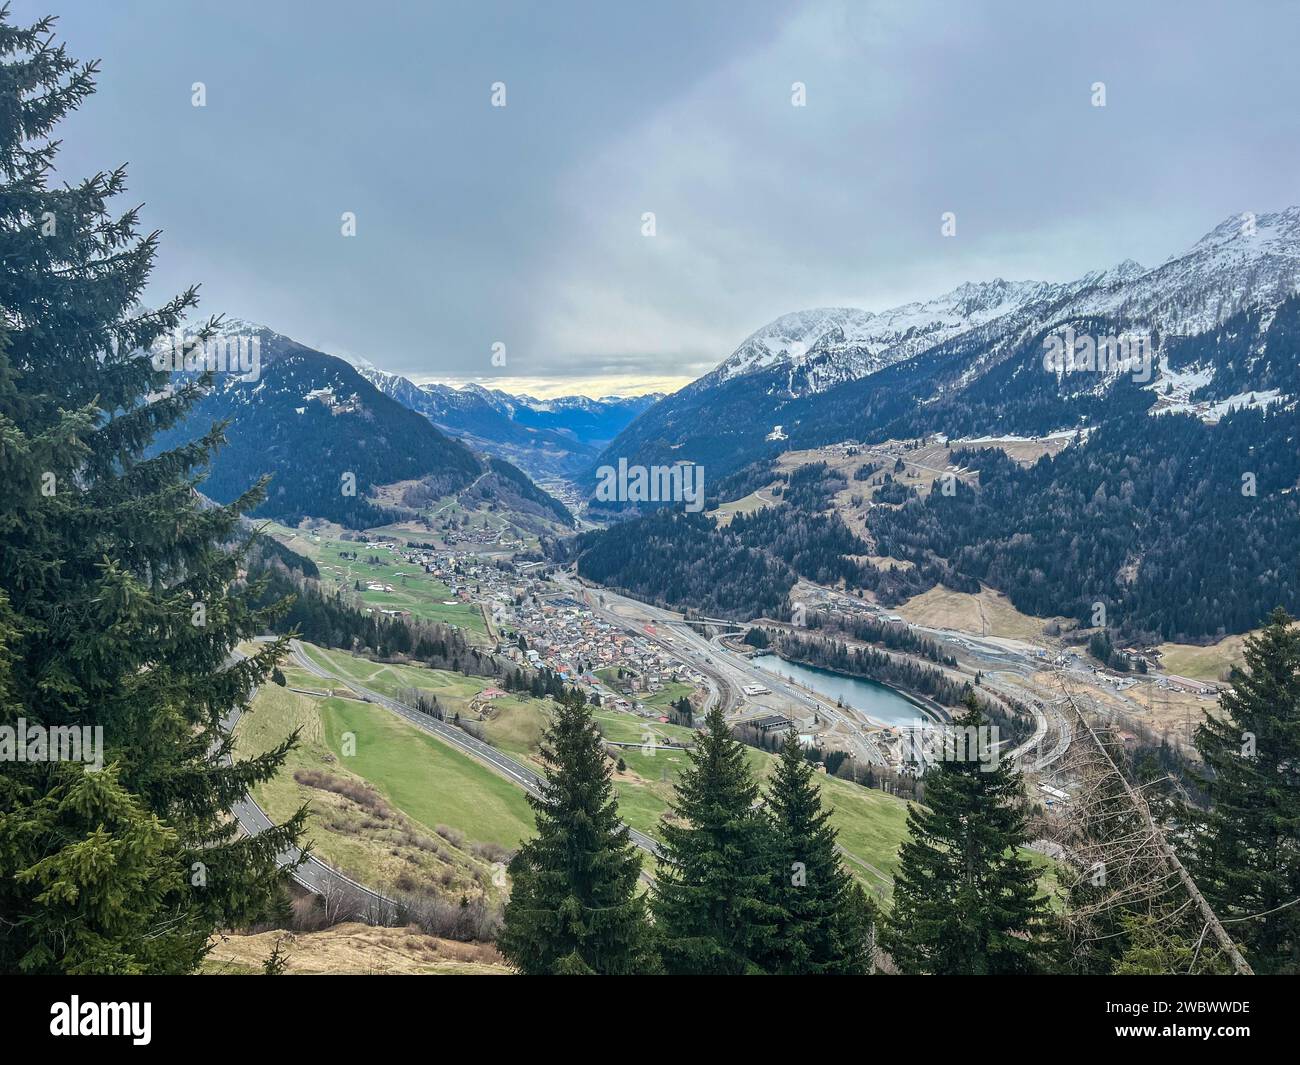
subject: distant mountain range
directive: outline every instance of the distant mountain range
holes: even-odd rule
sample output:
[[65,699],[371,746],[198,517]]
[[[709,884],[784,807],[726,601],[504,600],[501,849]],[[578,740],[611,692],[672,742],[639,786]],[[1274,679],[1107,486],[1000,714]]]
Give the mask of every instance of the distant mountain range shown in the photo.
[[572,478],[591,463],[597,454],[639,415],[662,398],[662,394],[594,399],[576,396],[547,400],[518,396],[472,384],[459,388],[438,384],[416,385],[407,378],[370,367],[362,367],[358,371],[380,391],[424,416],[440,428],[485,452],[512,462],[536,478]]
[[200,490],[218,501],[230,502],[264,475],[271,475],[267,498],[253,513],[294,524],[306,517],[325,518],[356,529],[385,524],[399,515],[392,504],[375,499],[376,489],[399,482],[420,481],[407,492],[413,504],[460,493],[473,503],[488,502],[544,522],[573,525],[567,509],[506,460],[477,454],[466,443],[440,431],[430,420],[378,389],[349,362],[308,347],[263,326],[228,318],[219,329],[219,337],[257,339],[260,365],[256,380],[245,380],[233,373],[217,373],[214,388],[193,409],[184,422],[154,439],[155,452],[201,437],[215,422],[226,421],[227,444],[215,456]]
[[[980,471],[980,492],[963,487],[952,497],[892,490],[862,513],[869,540],[861,543],[812,507],[716,530],[703,514],[681,523],[634,522],[611,537],[589,532],[574,548],[580,566],[621,587],[697,588],[704,573],[768,574],[768,598],[780,596],[764,543],[783,542],[780,564],[811,580],[837,573],[889,600],[914,594],[938,582],[964,590],[992,584],[1029,613],[1087,618],[1096,601],[1112,604],[1125,636],[1198,638],[1250,628],[1276,603],[1300,609],[1300,410],[1300,209],[1226,219],[1184,253],[1150,269],[1131,261],[1063,283],[997,280],[965,284],[941,296],[881,312],[831,307],[786,314],[751,335],[710,373],[667,398],[537,400],[475,386],[421,385],[368,366],[360,369],[259,326],[228,322],[226,332],[260,337],[263,367],[256,383],[224,375],[182,428],[160,439],[160,445],[200,435],[213,420],[229,419],[229,445],[217,455],[203,490],[229,500],[266,472],[276,475],[260,513],[294,522],[310,514],[360,528],[391,521],[394,508],[452,495],[570,525],[568,511],[529,479],[555,477],[592,492],[598,466],[704,464],[706,498],[729,500],[778,481],[769,462],[783,452],[841,442],[1068,434],[1071,446],[1025,471],[994,452],[963,452],[964,469]],[[1140,365],[1117,365],[1102,353],[1114,338],[1136,339]],[[859,561],[867,553],[908,561],[912,569],[880,572]],[[636,505],[590,505],[589,515],[627,518]],[[650,572],[634,572],[650,543],[662,549]],[[1065,337],[1083,357],[1052,361]],[[731,542],[743,526],[752,540],[741,559]],[[340,491],[343,475],[355,476],[355,496]],[[419,481],[419,485],[378,493],[382,486]]]
[[[877,313],[835,307],[787,314],[754,333],[713,371],[644,412],[597,457],[578,483],[589,496],[588,516],[631,519],[603,532],[588,532],[564,550],[586,577],[676,604],[734,611],[774,609],[795,576],[857,588],[894,603],[939,584],[965,592],[992,585],[1028,614],[1071,617],[1086,628],[1102,603],[1115,639],[1203,640],[1256,627],[1276,605],[1300,609],[1300,206],[1274,213],[1228,217],[1182,254],[1150,269],[1131,261],[1064,283],[998,280],[965,284],[939,297]],[[1071,441],[1056,455],[1024,468],[985,442],[952,453],[948,469],[979,480],[922,495],[904,483],[884,485],[848,504],[864,538],[850,532],[828,500],[848,485],[829,477],[820,496],[774,468],[776,455],[838,443],[962,439],[974,441],[1054,435]],[[596,466],[703,464],[706,497],[716,504],[767,488],[768,511],[721,526],[672,505],[595,500]],[[898,560],[908,567],[862,562],[868,555]]]
[[[1214,405],[1276,402],[1300,394],[1295,351],[1273,321],[1300,286],[1300,206],[1276,214],[1230,216],[1182,254],[1150,269],[1130,260],[1066,283],[996,280],[964,284],[944,295],[880,312],[830,307],[786,314],[753,334],[713,371],[657,404],[628,426],[587,469],[582,484],[590,491],[596,466],[624,458],[630,463],[701,462],[715,477],[782,450],[840,440],[914,436],[928,430],[961,433],[1036,433],[1076,428],[1104,415],[1119,373],[1077,372],[1063,377],[1043,371],[1044,342],[1068,326],[1080,335],[1149,334],[1155,351],[1152,379],[1141,386],[1164,399],[1155,407],[1208,411]],[[1203,346],[1224,329],[1212,351]]]

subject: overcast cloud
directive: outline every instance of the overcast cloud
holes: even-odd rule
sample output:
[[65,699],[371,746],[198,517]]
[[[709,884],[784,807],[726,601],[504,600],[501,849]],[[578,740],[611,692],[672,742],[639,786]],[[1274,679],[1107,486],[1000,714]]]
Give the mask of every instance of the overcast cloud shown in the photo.
[[[15,19],[61,14],[59,33],[76,57],[103,59],[99,94],[61,128],[64,178],[129,162],[132,202],[146,201],[145,225],[165,230],[151,299],[202,281],[203,310],[256,320],[305,342],[423,380],[472,378],[560,391],[672,386],[719,363],[747,334],[783,312],[822,304],[882,308],[992,276],[1061,280],[1132,257],[1149,265],[1185,248],[1228,215],[1300,203],[1298,12],[1295,4],[1151,3],[720,3],[464,4],[145,0],[16,0]],[[940,237],[942,212],[957,213],[957,237]],[[340,236],[342,212],[356,212],[357,237]],[[505,82],[507,107],[491,107],[490,85]],[[207,107],[191,107],[193,82],[206,83]],[[792,82],[806,84],[806,107],[791,106]],[[491,366],[493,343],[506,344],[507,367]],[[1092,84],[1105,82],[1106,107],[1092,107]],[[656,235],[642,236],[643,213],[654,212]]]

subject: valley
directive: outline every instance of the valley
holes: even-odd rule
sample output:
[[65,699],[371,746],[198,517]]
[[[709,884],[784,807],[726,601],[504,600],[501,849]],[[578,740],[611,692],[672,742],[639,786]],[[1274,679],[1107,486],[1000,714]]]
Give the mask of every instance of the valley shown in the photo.
[[[664,717],[676,700],[688,699],[694,717],[719,704],[737,727],[771,719],[793,721],[819,750],[842,750],[861,766],[897,767],[901,718],[879,718],[864,707],[801,683],[735,649],[744,627],[699,622],[587,583],[564,571],[498,556],[490,561],[469,551],[434,553],[396,543],[380,545],[376,529],[355,540],[330,540],[311,531],[272,525],[268,531],[287,546],[314,556],[324,579],[347,591],[350,580],[361,609],[383,613],[393,609],[389,595],[356,594],[351,571],[332,573],[328,555],[360,545],[363,562],[370,551],[382,557],[357,572],[395,581],[431,565],[434,601],[445,592],[437,574],[456,574],[471,614],[465,628],[494,652],[525,667],[550,669],[600,704],[593,716],[619,764],[613,777],[623,816],[645,846],[654,846],[694,732]],[[403,757],[394,763],[373,716],[384,712],[366,699],[382,698],[394,706],[412,701],[416,693],[435,697],[440,714],[470,732],[463,740],[474,758],[476,735],[519,764],[488,760],[508,789],[543,771],[536,749],[551,714],[549,701],[500,693],[488,680],[397,662],[381,663],[304,643],[286,674],[291,688],[322,694],[319,731],[336,738],[342,729],[375,748],[369,758],[341,761],[436,846],[442,828],[474,848],[508,839],[487,806],[462,809],[442,799],[444,785],[471,797],[483,788],[437,766],[438,739],[402,740]],[[905,805],[885,792],[824,775],[820,782],[852,871],[885,900],[889,895]],[[329,780],[300,779],[297,765],[288,794],[261,804],[283,815],[304,798],[325,806],[312,835],[317,854],[355,878],[392,892],[393,876],[408,884],[420,855],[402,859],[411,868],[366,862],[338,811],[338,787]],[[760,781],[768,777],[774,759],[751,747],[748,760]],[[405,797],[402,780],[439,781],[432,791],[424,784],[420,801]],[[310,769],[333,764],[334,747],[318,754]],[[935,712],[915,704],[909,717],[921,720]],[[454,624],[467,619],[435,611],[436,619]],[[395,720],[386,731],[410,732],[410,725]],[[421,585],[408,579],[406,595],[415,596]],[[492,619],[490,635],[477,626],[481,619]],[[287,724],[268,714],[268,727]]]
[[[970,413],[1019,400],[1011,380],[948,421],[906,412],[905,394],[937,370],[933,353],[979,342],[1007,346],[1010,358],[963,383],[972,397],[1035,348],[1023,339],[1046,294],[1031,286],[1000,294],[984,317],[946,318],[887,356],[858,358],[883,326],[867,316],[853,341],[838,316],[796,316],[757,340],[682,395],[745,395],[744,424],[754,425],[756,388],[785,372],[781,405],[758,450],[733,439],[674,445],[705,459],[727,450],[702,516],[667,507],[637,515],[584,497],[590,463],[610,457],[678,400],[651,403],[604,452],[575,444],[563,459],[537,405],[479,389],[460,395],[365,370],[366,381],[472,447],[518,461],[530,476],[481,457],[478,474],[449,493],[439,473],[370,486],[365,499],[386,520],[361,526],[316,515],[265,526],[278,543],[316,563],[321,587],[351,609],[390,623],[447,625],[492,664],[481,677],[423,665],[390,647],[359,653],[301,643],[285,673],[291,692],[266,687],[257,698],[269,726],[301,725],[310,741],[283,778],[253,794],[272,821],[310,804],[309,841],[320,862],[388,899],[433,883],[495,912],[511,892],[505,861],[535,830],[524,796],[539,794],[547,767],[539,752],[558,710],[551,692],[509,691],[511,674],[538,676],[587,700],[609,764],[620,817],[644,856],[643,885],[653,885],[666,827],[685,824],[673,806],[704,716],[721,709],[760,788],[772,780],[776,738],[792,727],[809,753],[845,867],[883,907],[891,904],[909,800],[924,799],[925,760],[917,761],[916,737],[945,730],[968,691],[1002,729],[995,749],[1023,781],[1041,836],[1027,852],[1055,899],[1054,836],[1087,794],[1077,764],[1081,733],[1105,727],[1129,758],[1155,758],[1185,775],[1198,761],[1194,730],[1217,706],[1247,633],[1185,639],[1205,628],[1136,590],[1160,553],[1180,550],[1151,535],[1198,544],[1194,522],[1170,534],[1172,516],[1205,489],[1171,480],[1158,456],[1177,439],[1188,456],[1225,460],[1216,440],[1256,418],[1273,434],[1286,432],[1294,409],[1236,393],[1225,402],[1204,395],[1213,374],[1189,370],[1186,345],[1161,357],[1144,397],[1112,379],[1116,416],[1055,423]],[[1112,525],[1137,529],[1121,550],[1105,532],[1085,547],[1054,519],[1116,509]],[[1266,503],[1284,524],[1293,519],[1285,468],[1264,473]],[[861,431],[835,437],[842,400],[865,398]],[[1079,288],[1126,286],[1145,275],[1135,265]],[[824,344],[798,340],[798,331],[830,328]],[[1077,411],[1092,411],[1096,392],[1077,392]],[[875,376],[894,396],[861,392]],[[914,330],[921,306],[897,319]],[[953,393],[940,386],[937,403],[953,405]],[[803,344],[793,369],[783,360]]]
[[[395,616],[411,616],[453,624],[478,636],[486,636],[487,628],[481,607],[472,603],[468,594],[443,582],[437,573],[428,573],[423,566],[404,562],[392,551],[398,541],[378,537],[390,535],[388,526],[375,532],[375,539],[332,538],[327,529],[324,536],[313,530],[294,530],[272,524],[267,529],[282,543],[318,563],[323,578],[339,589],[353,591],[365,606]],[[406,531],[393,528],[393,534]]]
[[[1249,982],[1151,985],[1149,977],[1300,974],[1300,210],[1295,202],[1294,11],[1100,4],[1061,14],[1030,4],[533,4],[225,4],[4,0],[0,19],[0,973],[28,976],[3,1045],[17,1061],[58,1041],[185,1054],[268,1029],[316,1049],[375,1051],[372,1016],[425,1016],[423,985],[349,980],[340,1020],[319,1020],[320,983],[286,981],[238,998],[236,1026],[168,976],[1012,976],[999,1018],[1023,1039],[1246,1038],[1288,1018]],[[914,984],[872,984],[875,1015],[915,1015]],[[1148,982],[1046,984],[1054,976],[1148,976]],[[503,1011],[470,990],[469,1022]]]
[[[283,667],[288,687],[264,687],[236,730],[238,756],[255,756],[293,727],[302,728],[304,742],[281,777],[253,791],[253,798],[273,821],[285,820],[304,802],[311,808],[307,840],[316,856],[330,866],[389,897],[433,881],[441,890],[497,898],[504,884],[501,861],[529,831],[532,819],[522,799],[544,767],[537,757],[538,744],[551,712],[545,700],[503,696],[478,679],[420,667],[378,663],[304,644],[296,652],[297,665]],[[694,730],[617,709],[598,709],[593,716],[620,765],[613,777],[623,815],[643,846],[653,850]],[[887,899],[906,805],[889,795],[828,777],[820,783],[854,870],[874,892]],[[415,692],[436,696],[440,710],[454,727],[427,721],[421,730],[416,712],[392,713]],[[751,748],[747,757],[760,782],[772,772],[774,758]]]

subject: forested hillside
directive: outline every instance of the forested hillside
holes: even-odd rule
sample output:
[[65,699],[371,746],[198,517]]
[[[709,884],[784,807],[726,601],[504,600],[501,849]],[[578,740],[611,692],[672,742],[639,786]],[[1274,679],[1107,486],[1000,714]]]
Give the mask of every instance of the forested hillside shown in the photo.
[[1097,602],[1105,604],[1108,623],[1131,638],[1190,640],[1249,630],[1279,603],[1295,611],[1300,599],[1300,419],[1295,411],[1243,410],[1212,427],[1181,413],[1152,418],[1140,412],[1106,420],[1086,441],[1025,469],[994,449],[957,453],[957,463],[979,469],[979,489],[957,482],[953,496],[937,492],[898,509],[876,508],[870,514],[879,552],[923,564],[945,558],[959,575],[985,582],[1005,592],[1020,610],[1041,616],[1067,615],[1089,626]]
[[849,587],[870,587],[886,598],[921,589],[938,578],[941,569],[881,571],[850,556],[866,554],[869,550],[836,513],[827,511],[832,494],[845,484],[823,464],[812,464],[793,471],[780,488],[782,503],[748,515],[738,514],[724,527],[708,516],[666,509],[595,532],[584,534],[557,549],[563,557],[576,560],[580,575],[650,601],[741,618],[786,615],[788,592],[798,577]]
[[394,515],[367,498],[375,488],[401,480],[428,478],[438,495],[465,488],[483,470],[480,461],[464,445],[443,435],[429,421],[379,392],[346,361],[312,350],[268,331],[261,332],[262,374],[256,383],[220,378],[182,423],[156,438],[156,450],[177,446],[207,432],[214,423],[226,421],[226,445],[215,454],[200,488],[213,499],[228,503],[263,475],[272,475],[266,498],[253,513],[293,524],[308,516],[327,518],[356,529],[387,523]]

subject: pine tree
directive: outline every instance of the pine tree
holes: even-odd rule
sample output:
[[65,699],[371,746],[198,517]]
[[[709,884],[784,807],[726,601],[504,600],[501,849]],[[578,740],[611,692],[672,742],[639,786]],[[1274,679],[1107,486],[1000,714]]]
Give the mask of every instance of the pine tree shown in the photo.
[[1226,926],[1258,973],[1300,973],[1300,904],[1286,905],[1300,898],[1300,630],[1280,607],[1272,613],[1264,630],[1244,642],[1245,669],[1232,673],[1232,688],[1220,697],[1221,714],[1207,716],[1194,737],[1205,766],[1204,786],[1210,811],[1186,810],[1192,829],[1187,847],[1189,871],[1221,920],[1234,922]]
[[1150,914],[1131,912],[1124,915],[1120,923],[1124,931],[1119,940],[1123,948],[1113,968],[1114,975],[1163,975],[1188,973],[1194,970],[1199,975],[1231,975],[1233,970],[1222,954],[1195,933],[1189,936],[1174,922],[1168,922]]
[[777,860],[774,835],[766,817],[757,809],[759,790],[751,775],[744,746],[732,738],[720,707],[716,706],[707,713],[705,728],[688,754],[689,765],[678,780],[671,818],[662,824],[663,848],[651,906],[665,969],[674,974],[739,975],[769,971],[777,960],[777,932],[781,911],[774,901],[773,869]]
[[600,733],[580,694],[563,694],[540,751],[547,777],[541,798],[529,797],[536,815],[538,835],[522,847],[509,866],[513,884],[497,946],[508,961],[525,974],[582,974],[623,975],[648,972],[654,967],[644,896],[637,893],[641,863],[626,826],[619,822],[611,772]]
[[777,970],[784,974],[859,974],[871,971],[871,905],[839,861],[836,829],[829,823],[830,811],[823,807],[814,771],[792,726],[787,736],[768,788],[767,807],[775,833],[775,851],[778,861],[774,871],[777,903],[781,909]]
[[[882,929],[881,944],[902,972],[941,974],[1007,974],[1032,972],[1039,968],[1044,949],[1040,939],[1046,904],[1036,897],[1036,872],[1018,848],[1026,841],[1024,797],[1021,781],[1008,763],[1000,761],[993,769],[978,757],[943,758],[925,776],[927,807],[911,806],[907,821],[910,838],[901,847],[899,872],[895,880],[894,906]],[[967,693],[966,712],[953,723],[958,735],[979,736],[985,721],[972,694]]]
[[0,761],[0,972],[183,973],[198,967],[213,929],[246,923],[265,914],[282,889],[274,856],[299,838],[303,817],[253,839],[239,839],[228,809],[253,784],[275,773],[293,739],[258,759],[230,765],[227,720],[269,673],[283,648],[273,643],[248,659],[228,663],[235,643],[262,630],[270,617],[249,606],[257,588],[231,594],[239,575],[239,516],[261,498],[260,486],[228,507],[202,505],[194,490],[197,473],[221,438],[219,428],[178,450],[148,455],[150,438],[185,415],[207,378],[166,393],[169,377],[152,366],[147,349],[181,324],[197,300],[193,289],[148,312],[137,305],[158,250],[157,234],[140,237],[136,210],[114,215],[109,204],[126,189],[123,169],[50,188],[58,143],[49,139],[56,124],[94,91],[95,64],[77,65],[51,37],[52,19],[21,29],[0,9],[0,521],[0,722],[19,743],[37,731],[71,726],[102,730],[102,770],[68,760]]

